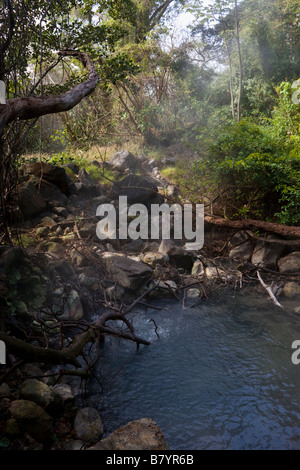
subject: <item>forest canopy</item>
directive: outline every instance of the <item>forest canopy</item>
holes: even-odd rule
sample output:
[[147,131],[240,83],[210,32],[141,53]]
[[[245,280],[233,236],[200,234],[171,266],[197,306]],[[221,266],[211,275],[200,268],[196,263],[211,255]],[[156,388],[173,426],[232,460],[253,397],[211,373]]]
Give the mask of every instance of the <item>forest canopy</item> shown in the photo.
[[[163,168],[164,175],[178,184],[185,198],[210,205],[213,200],[217,214],[237,218],[256,218],[292,225],[299,224],[300,205],[299,174],[299,101],[295,99],[300,71],[300,8],[297,0],[227,0],[223,1],[159,0],[102,1],[84,0],[31,2],[24,0],[2,0],[1,7],[0,79],[5,82],[7,100],[63,94],[87,79],[87,69],[81,63],[58,51],[79,51],[87,54],[92,61],[99,79],[92,98],[87,97],[69,111],[60,112],[54,121],[36,118],[25,121],[18,119],[6,127],[2,139],[2,223],[5,218],[5,207],[10,204],[15,184],[16,170],[24,158],[36,159],[38,154],[50,161],[64,163],[90,152],[104,154],[112,146],[131,145],[149,156],[160,159],[167,150],[175,155],[177,165]],[[180,13],[189,13],[193,19],[183,32],[175,28],[174,23]]]

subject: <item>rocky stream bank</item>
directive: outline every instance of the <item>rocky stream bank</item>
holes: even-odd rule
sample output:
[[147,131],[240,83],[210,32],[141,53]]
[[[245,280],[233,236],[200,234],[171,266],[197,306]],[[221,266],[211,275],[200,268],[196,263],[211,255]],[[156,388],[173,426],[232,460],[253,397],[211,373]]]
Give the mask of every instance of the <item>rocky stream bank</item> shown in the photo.
[[[89,407],[79,408],[77,398],[82,395],[82,388],[92,373],[93,361],[84,347],[73,352],[82,338],[87,339],[96,347],[109,334],[142,344],[148,344],[134,334],[134,326],[126,318],[126,313],[137,305],[149,308],[152,298],[176,298],[183,308],[192,308],[207,299],[215,290],[230,286],[233,290],[250,287],[259,295],[273,295],[276,301],[285,296],[300,300],[300,242],[266,233],[220,228],[206,224],[204,248],[197,251],[186,251],[178,240],[147,239],[127,240],[100,240],[95,233],[99,219],[96,215],[97,206],[111,202],[117,208],[119,195],[127,196],[128,204],[142,203],[147,206],[178,200],[178,189],[163,179],[155,163],[125,151],[114,154],[109,162],[94,162],[103,168],[104,179],[95,182],[85,170],[72,163],[65,168],[45,163],[27,163],[19,170],[19,209],[11,214],[15,221],[13,234],[15,246],[0,245],[0,293],[1,324],[0,339],[7,344],[7,364],[0,366],[0,444],[3,449],[60,449],[163,450],[169,447],[158,425],[148,417],[129,423],[107,436],[98,410]],[[106,167],[116,176],[114,182],[105,178]],[[300,314],[300,301],[294,312]],[[96,317],[100,320],[93,323],[91,319]],[[120,320],[126,328],[119,328]],[[97,358],[97,350],[92,356]]]

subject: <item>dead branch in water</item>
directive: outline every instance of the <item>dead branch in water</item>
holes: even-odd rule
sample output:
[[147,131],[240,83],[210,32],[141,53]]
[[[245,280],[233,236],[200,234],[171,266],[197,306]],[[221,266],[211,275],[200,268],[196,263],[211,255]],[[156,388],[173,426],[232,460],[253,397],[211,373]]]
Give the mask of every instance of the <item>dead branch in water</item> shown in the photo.
[[274,303],[277,306],[281,308],[283,308],[283,306],[279,303],[274,294],[270,286],[267,286],[261,277],[261,276],[258,270],[257,271],[257,276],[260,282],[263,287],[267,292]]

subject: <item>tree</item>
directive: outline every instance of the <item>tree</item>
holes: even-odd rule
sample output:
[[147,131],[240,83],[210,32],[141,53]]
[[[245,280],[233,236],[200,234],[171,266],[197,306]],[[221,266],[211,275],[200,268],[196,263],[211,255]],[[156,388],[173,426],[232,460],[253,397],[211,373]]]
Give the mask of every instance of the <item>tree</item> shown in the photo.
[[[70,0],[61,2],[57,0],[32,1],[26,0],[3,0],[0,9],[1,31],[0,54],[0,75],[6,84],[7,105],[0,105],[0,134],[1,138],[0,149],[1,154],[0,185],[1,190],[0,217],[1,230],[6,242],[10,240],[7,222],[8,208],[13,202],[16,184],[17,156],[26,137],[40,115],[65,111],[75,106],[97,86],[99,76],[102,80],[113,80],[115,75],[121,80],[126,76],[126,71],[131,65],[123,53],[120,60],[116,54],[112,57],[115,42],[124,34],[124,29],[118,24],[109,24],[101,19],[90,21],[84,15],[80,18],[75,13],[80,8],[84,9],[89,4],[88,0]],[[68,79],[64,73],[62,76],[63,86],[48,87],[45,81],[48,73],[64,61],[67,56],[79,59],[82,66],[76,66]],[[121,8],[126,2],[120,0],[118,14],[121,15]],[[86,71],[89,77],[86,81]],[[108,4],[114,4],[111,0]],[[54,51],[60,51],[59,55]]]

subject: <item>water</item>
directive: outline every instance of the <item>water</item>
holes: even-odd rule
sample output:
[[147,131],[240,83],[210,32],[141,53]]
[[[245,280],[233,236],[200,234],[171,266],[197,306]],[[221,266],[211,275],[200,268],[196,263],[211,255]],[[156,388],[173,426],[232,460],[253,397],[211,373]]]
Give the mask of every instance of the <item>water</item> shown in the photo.
[[[225,449],[300,449],[300,366],[294,365],[291,360],[293,340],[300,339],[300,316],[293,312],[293,305],[286,303],[284,310],[278,308],[265,296],[235,295],[222,293],[221,297],[204,302],[195,308],[183,310],[181,304],[166,300],[155,304],[165,307],[163,311],[151,309],[136,311],[134,315],[135,333],[153,342],[150,346],[141,346],[139,350],[132,344],[112,338],[107,339],[102,350],[97,373],[102,385],[101,394],[96,381],[91,387],[107,434],[130,421],[144,417],[151,417],[161,428],[171,449],[176,450]],[[159,339],[154,330],[154,324],[150,319],[154,319],[158,327]]]

